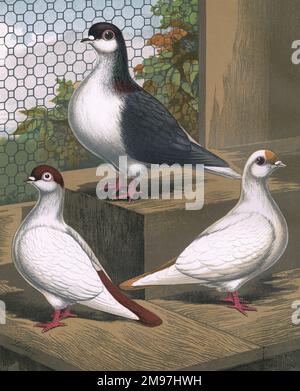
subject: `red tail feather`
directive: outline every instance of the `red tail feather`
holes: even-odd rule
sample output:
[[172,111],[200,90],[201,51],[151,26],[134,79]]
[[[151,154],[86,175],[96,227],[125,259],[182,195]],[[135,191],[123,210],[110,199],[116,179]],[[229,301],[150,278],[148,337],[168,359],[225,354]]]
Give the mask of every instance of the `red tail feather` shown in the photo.
[[126,296],[114,285],[103,271],[97,271],[98,274],[102,282],[106,288],[110,293],[118,302],[131,311],[139,318],[139,322],[146,326],[150,327],[154,327],[158,326],[162,324],[162,320],[156,315],[150,311],[140,305]]

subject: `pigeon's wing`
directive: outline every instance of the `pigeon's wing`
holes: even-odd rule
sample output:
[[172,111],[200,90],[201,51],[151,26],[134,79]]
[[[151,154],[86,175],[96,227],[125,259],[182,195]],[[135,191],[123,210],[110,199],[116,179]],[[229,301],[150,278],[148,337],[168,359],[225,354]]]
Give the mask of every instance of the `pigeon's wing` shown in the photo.
[[99,271],[103,270],[105,273],[105,271],[102,265],[105,261],[104,256],[100,254],[97,258],[93,251],[90,247],[77,231],[73,229],[73,228],[67,225],[66,226],[66,230],[69,235],[73,237],[73,238],[82,248],[89,258],[96,270]]
[[73,301],[80,301],[89,300],[99,295],[103,290],[103,285],[89,256],[79,243],[67,232],[48,227],[35,227],[25,233],[20,242],[18,248],[18,255],[23,259],[22,266],[27,278],[36,286],[51,293]]
[[122,116],[122,135],[126,151],[130,157],[145,163],[149,163],[160,164],[164,163],[171,164],[177,163],[182,164],[203,164],[207,166],[224,167],[228,167],[228,164],[222,159],[207,150],[192,140],[180,126],[176,120],[162,104],[152,96],[145,91],[141,89],[136,91],[129,93],[124,97],[124,108]]
[[264,217],[256,213],[240,213],[227,216],[206,230],[185,249],[178,258],[176,262],[176,268],[181,272],[191,277],[197,278],[204,281],[223,281],[237,279],[246,276],[262,264],[271,251],[273,243],[275,239],[274,229],[271,223]]

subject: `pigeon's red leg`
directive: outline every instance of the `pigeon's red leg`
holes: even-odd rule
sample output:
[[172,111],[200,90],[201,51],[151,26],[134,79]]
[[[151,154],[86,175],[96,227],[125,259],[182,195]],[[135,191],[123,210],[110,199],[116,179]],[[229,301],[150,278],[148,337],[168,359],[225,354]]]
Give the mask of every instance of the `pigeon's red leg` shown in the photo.
[[70,309],[69,305],[68,307],[65,308],[61,315],[60,319],[72,318],[76,318],[77,316],[76,314],[71,312]]
[[42,332],[46,332],[54,328],[59,327],[67,325],[65,324],[60,322],[61,316],[61,311],[59,310],[55,310],[52,321],[47,323],[39,323],[34,326],[37,327],[41,327],[43,328]]
[[229,302],[233,303],[234,301],[232,295],[232,293],[230,292],[228,292],[226,297],[221,299],[222,302]]
[[117,199],[121,200],[123,199],[127,199],[128,197],[127,189],[127,185],[123,184],[120,178],[121,177],[118,177],[117,182],[117,188],[116,193],[117,191]]
[[122,199],[128,199],[131,203],[134,199],[134,197],[136,193],[136,185],[134,180],[130,183],[128,187],[128,191],[126,191],[128,186],[124,186],[121,181],[119,176],[118,177],[115,184],[109,184],[105,186],[105,190],[114,190],[113,195],[113,199],[121,200]]
[[128,188],[128,192],[127,196],[130,203],[131,202],[134,200],[134,197],[136,193],[136,187],[135,180],[131,180],[133,181],[129,184]]
[[[231,292],[227,292],[227,296],[221,299],[222,302],[229,302],[234,303],[234,300]],[[240,303],[245,303],[246,301],[244,299],[240,298],[239,299]]]
[[243,314],[243,315],[248,316],[246,312],[247,311],[256,311],[258,310],[254,307],[251,307],[247,305],[241,303],[239,297],[238,298],[238,293],[239,292],[235,291],[233,293],[232,291],[233,304],[232,306],[228,306],[228,308],[236,309],[237,310]]
[[125,187],[121,182],[120,178],[119,176],[116,180],[116,182],[112,184],[107,184],[104,189],[105,191],[112,190],[113,190],[112,198],[115,199],[127,199],[127,192],[125,191],[121,191],[126,188]]

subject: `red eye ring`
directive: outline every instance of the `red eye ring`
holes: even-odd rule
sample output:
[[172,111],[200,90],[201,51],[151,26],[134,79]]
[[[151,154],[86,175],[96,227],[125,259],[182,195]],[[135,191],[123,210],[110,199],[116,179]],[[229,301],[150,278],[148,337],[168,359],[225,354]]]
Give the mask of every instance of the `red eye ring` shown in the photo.
[[111,30],[105,30],[102,35],[102,38],[107,41],[112,40],[114,37],[115,39],[115,35],[113,31]]

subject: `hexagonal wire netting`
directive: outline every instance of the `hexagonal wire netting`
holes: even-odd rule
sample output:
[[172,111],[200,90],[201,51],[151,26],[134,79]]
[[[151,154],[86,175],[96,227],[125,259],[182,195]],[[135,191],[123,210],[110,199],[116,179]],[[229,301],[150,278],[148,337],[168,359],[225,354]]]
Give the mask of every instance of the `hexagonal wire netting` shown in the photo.
[[[94,51],[79,42],[93,23],[100,21],[112,22],[122,29],[128,50],[129,64],[131,71],[146,59],[155,55],[157,48],[150,45],[148,40],[161,30],[161,15],[154,15],[152,7],[158,3],[162,6],[170,4],[170,0],[78,0],[71,1],[63,0],[7,0],[0,2],[0,204],[13,203],[32,199],[34,191],[31,186],[25,186],[23,181],[37,164],[43,163],[52,165],[62,170],[96,166],[99,161],[78,145],[68,127],[66,114],[68,100],[77,84],[91,71],[95,58]],[[193,1],[193,16],[197,11],[197,2]],[[186,2],[188,0],[174,0],[174,3]],[[141,77],[139,83],[144,83]]]

